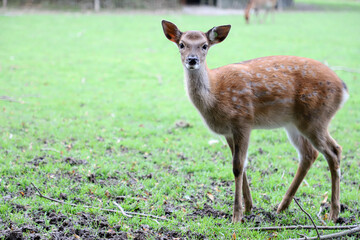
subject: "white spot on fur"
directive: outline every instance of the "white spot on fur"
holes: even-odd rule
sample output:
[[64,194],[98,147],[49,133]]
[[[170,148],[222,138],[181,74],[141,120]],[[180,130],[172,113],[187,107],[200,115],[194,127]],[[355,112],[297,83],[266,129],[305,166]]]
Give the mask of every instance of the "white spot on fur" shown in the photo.
[[277,99],[275,100],[262,103],[262,105],[268,106],[275,105],[286,104],[293,103],[293,99],[289,98],[284,98],[286,99]]
[[241,72],[249,76],[250,77],[252,77],[252,74],[243,69],[242,68]]
[[249,93],[249,89],[245,88],[241,90],[239,90],[238,89],[237,94],[240,95]]
[[286,91],[287,89],[283,84],[279,83],[279,85],[282,89]]
[[303,78],[304,77],[305,77],[307,73],[307,72],[304,68],[301,73]]
[[232,99],[232,100],[234,103],[237,99],[237,97],[233,96]]
[[256,76],[259,78],[262,76],[261,73],[257,73]]

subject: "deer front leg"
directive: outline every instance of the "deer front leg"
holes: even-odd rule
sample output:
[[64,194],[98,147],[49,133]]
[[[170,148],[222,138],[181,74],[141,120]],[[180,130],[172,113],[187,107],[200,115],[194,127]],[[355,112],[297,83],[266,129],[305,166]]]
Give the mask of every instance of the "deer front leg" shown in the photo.
[[[243,181],[242,188],[244,200],[245,206],[245,212],[247,213],[251,211],[253,204],[251,193],[246,173],[246,171],[244,168],[243,177]],[[230,149],[231,149],[232,157],[234,157],[234,143],[232,138],[228,137],[226,139]],[[248,159],[245,159],[245,164],[247,160]]]
[[233,217],[232,219],[233,223],[241,221],[243,215],[242,210],[242,196],[243,184],[247,185],[248,189],[248,183],[243,181],[247,149],[249,140],[250,130],[245,130],[238,134],[234,134],[234,145],[233,149],[234,153],[233,156],[233,172],[235,180],[235,192],[233,212]]

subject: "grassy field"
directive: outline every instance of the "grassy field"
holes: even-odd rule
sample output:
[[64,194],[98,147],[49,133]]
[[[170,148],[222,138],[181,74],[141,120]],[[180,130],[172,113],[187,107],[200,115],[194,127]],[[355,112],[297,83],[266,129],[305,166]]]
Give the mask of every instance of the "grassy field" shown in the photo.
[[[234,188],[230,152],[221,138],[210,133],[203,124],[197,112],[187,98],[183,86],[183,72],[177,47],[165,38],[160,23],[163,18],[172,21],[183,30],[196,29],[206,31],[215,25],[232,24],[232,30],[224,42],[209,51],[208,64],[210,68],[267,55],[294,55],[310,57],[334,65],[360,70],[360,11],[316,12],[278,13],[274,23],[245,25],[243,16],[209,16],[136,14],[132,15],[84,15],[78,14],[0,15],[0,166],[0,238],[17,231],[29,238],[41,237],[45,239],[144,238],[231,239],[262,239],[298,237],[298,233],[314,237],[316,232],[304,230],[271,232],[256,232],[246,229],[253,226],[306,225],[312,224],[294,203],[288,211],[277,215],[274,210],[289,186],[297,167],[296,152],[289,142],[283,130],[257,130],[252,132],[249,154],[248,174],[256,208],[243,224],[231,225],[231,219]],[[360,74],[343,71],[336,71],[348,86],[351,97],[333,120],[329,131],[343,148],[341,199],[344,209],[341,214],[343,224],[354,224],[360,222],[360,92]],[[331,197],[330,174],[325,160],[321,155],[311,169],[296,195],[303,206],[313,217],[315,222],[322,225],[316,216],[323,200]],[[117,210],[112,201],[117,201],[127,211],[166,216],[167,221],[136,217],[128,218],[120,214],[85,208],[84,205]],[[78,205],[64,205],[39,197],[31,184],[35,184],[44,195]],[[326,217],[328,209],[321,216]]]

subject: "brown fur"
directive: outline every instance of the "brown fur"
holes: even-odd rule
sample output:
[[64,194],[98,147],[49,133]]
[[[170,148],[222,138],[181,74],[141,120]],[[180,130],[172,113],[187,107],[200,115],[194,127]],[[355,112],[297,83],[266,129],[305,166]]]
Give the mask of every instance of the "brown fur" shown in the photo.
[[328,162],[332,178],[332,196],[330,218],[336,220],[339,214],[340,206],[340,190],[339,186],[340,174],[341,147],[332,139],[328,132],[328,126],[333,116],[345,101],[348,94],[346,86],[333,71],[323,64],[312,59],[292,56],[276,56],[264,57],[225,66],[211,70],[206,66],[206,55],[209,47],[225,39],[230,29],[230,25],[215,27],[206,33],[195,31],[181,33],[173,23],[163,21],[163,27],[166,37],[178,45],[184,67],[186,88],[190,99],[199,112],[210,129],[216,133],[225,136],[233,156],[233,171],[235,179],[235,190],[233,222],[239,222],[242,217],[242,195],[244,196],[245,210],[250,211],[252,207],[252,201],[251,194],[245,171],[247,151],[251,129],[260,128],[271,128],[284,127],[290,140],[298,151],[300,163],[295,177],[278,208],[278,212],[287,208],[308,171],[320,152],[324,155]]
[[[213,70],[209,70],[209,75],[211,90],[217,100],[215,109],[226,109],[226,113],[230,118],[239,119],[256,128],[258,127],[265,126],[269,123],[271,128],[272,119],[280,118],[287,122],[291,122],[305,130],[308,126],[304,123],[320,118],[331,119],[338,108],[342,95],[343,84],[336,74],[327,67],[321,63],[312,59],[290,56],[272,56],[257,59],[239,64],[231,64]],[[241,97],[241,102],[237,101],[232,101],[232,97],[240,99]],[[219,113],[222,117],[225,113]]]

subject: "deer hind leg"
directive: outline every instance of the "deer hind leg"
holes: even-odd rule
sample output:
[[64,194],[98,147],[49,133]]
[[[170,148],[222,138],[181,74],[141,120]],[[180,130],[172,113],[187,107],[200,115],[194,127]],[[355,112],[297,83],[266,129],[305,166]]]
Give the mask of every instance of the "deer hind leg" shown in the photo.
[[[250,212],[253,206],[253,202],[250,189],[249,184],[246,173],[246,171],[244,168],[243,177],[243,181],[242,188],[244,200],[245,206],[245,211],[246,213]],[[226,138],[228,144],[230,148],[232,153],[232,157],[234,157],[234,146],[233,139],[231,138]],[[247,159],[244,161],[247,162]]]
[[319,127],[318,129],[314,129],[308,133],[308,138],[312,143],[318,151],[322,153],[326,159],[330,170],[331,175],[332,193],[331,202],[330,219],[334,221],[338,218],[340,211],[340,179],[341,175],[340,166],[342,147],[336,143],[336,141],[329,135],[327,128],[323,128]]
[[296,149],[298,153],[299,157],[299,165],[295,176],[290,186],[278,207],[277,212],[280,212],[288,208],[295,194],[306,175],[311,166],[316,159],[318,155],[318,153],[311,144],[299,131],[295,126],[290,126],[286,128],[287,134],[289,139]]

